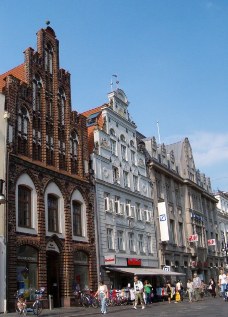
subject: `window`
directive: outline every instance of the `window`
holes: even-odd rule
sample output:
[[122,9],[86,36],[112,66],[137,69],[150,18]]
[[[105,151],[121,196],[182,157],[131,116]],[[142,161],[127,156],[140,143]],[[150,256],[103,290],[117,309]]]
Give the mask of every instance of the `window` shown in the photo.
[[48,194],[48,231],[55,232],[59,232],[58,217],[58,198],[55,196],[51,194]]
[[116,141],[112,139],[110,139],[111,153],[114,155],[116,155],[116,147],[117,149],[116,145]]
[[123,171],[123,175],[124,187],[129,187],[129,173],[127,171]]
[[127,149],[125,145],[121,144],[121,155],[122,159],[126,161],[127,159]]
[[26,299],[30,300],[34,300],[35,298],[35,290],[37,289],[38,285],[37,277],[38,267],[38,253],[36,249],[28,245],[21,245],[21,246],[17,248],[17,264],[16,268],[17,278],[17,289],[19,293],[23,293]]
[[131,161],[134,166],[136,162],[136,159],[135,152],[131,150]]
[[81,291],[88,288],[89,282],[89,260],[88,255],[84,252],[80,251],[76,251],[74,254],[73,258],[74,260],[74,281],[75,285],[74,288],[75,290],[78,285]]
[[183,237],[183,223],[180,223],[179,221],[179,244],[181,247],[184,243],[183,240],[184,242]]
[[82,204],[80,202],[74,201],[72,202],[73,206],[73,235],[76,236],[82,236]]
[[71,133],[70,140],[70,149],[71,165],[71,173],[76,174],[77,172],[77,162],[78,146],[78,137],[76,131],[74,131]]
[[130,252],[134,252],[135,250],[134,237],[134,233],[130,232],[128,234],[128,244],[129,250]]
[[120,135],[120,139],[122,142],[126,142],[126,139],[124,135],[122,134]]
[[116,214],[120,214],[121,213],[120,206],[120,197],[119,196],[115,196],[114,206],[115,212]]
[[105,211],[109,211],[110,209],[110,194],[108,193],[104,193],[104,203]]
[[17,125],[18,131],[18,152],[21,154],[27,155],[28,153],[28,132],[29,118],[29,114],[26,108],[27,107],[22,106],[19,110],[17,120],[18,118],[18,127]]
[[169,236],[169,240],[171,243],[175,243],[174,229],[175,223],[174,225],[174,220],[170,220],[170,229]]
[[112,128],[110,130],[110,135],[112,136],[116,136],[115,130]]
[[109,228],[107,228],[107,247],[109,250],[113,250],[114,249],[113,236],[113,229]]
[[131,218],[133,218],[135,217],[135,206],[131,206],[131,216],[130,214]]
[[119,251],[123,251],[124,250],[123,235],[123,231],[119,230],[117,230],[117,247]]
[[140,221],[142,220],[141,209],[140,208],[140,204],[138,203],[136,203],[136,209],[135,210],[136,218],[139,222]]
[[133,176],[133,183],[134,191],[138,191],[138,176],[134,175]]
[[41,100],[42,82],[40,76],[36,74],[33,80],[33,111],[36,111],[40,112],[41,108]]
[[66,98],[65,93],[62,88],[61,90],[60,88],[58,96],[58,107],[59,117],[59,121],[61,125],[64,125],[65,119],[65,114]]
[[48,43],[45,49],[45,69],[47,72],[48,70],[51,75],[53,71],[53,50],[51,45],[49,44]]
[[143,234],[139,234],[138,237],[138,248],[140,253],[143,253],[144,252],[143,243]]
[[130,200],[126,200],[126,207],[125,205],[126,216],[129,217],[131,216],[131,205],[130,207],[131,201]]
[[144,206],[144,213],[145,221],[149,223],[150,221],[151,223],[151,213],[148,209],[148,206]]
[[147,248],[148,254],[152,254],[153,253],[152,238],[152,237],[148,235],[147,238]]
[[18,188],[18,224],[20,227],[24,227],[31,228],[31,191],[28,187],[21,185],[19,185]]
[[113,172],[113,182],[115,183],[119,183],[119,169],[118,168],[113,166],[112,168]]

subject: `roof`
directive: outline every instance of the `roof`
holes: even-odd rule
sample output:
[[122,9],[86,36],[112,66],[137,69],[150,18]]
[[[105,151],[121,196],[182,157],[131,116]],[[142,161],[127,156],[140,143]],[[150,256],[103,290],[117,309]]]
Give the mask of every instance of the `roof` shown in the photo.
[[183,273],[167,271],[157,268],[150,268],[134,267],[136,268],[128,267],[122,267],[108,266],[110,267],[106,267],[106,269],[120,272],[121,273],[127,273],[137,275],[154,275],[173,276],[183,276],[187,274]]
[[97,113],[101,111],[102,107],[106,106],[104,105],[100,106],[99,106],[95,108],[88,110],[82,113],[82,115],[83,115],[88,118],[90,115]]
[[22,81],[26,82],[25,75],[24,63],[20,65],[0,75],[0,91],[2,91],[5,86],[5,79],[8,75],[12,75]]

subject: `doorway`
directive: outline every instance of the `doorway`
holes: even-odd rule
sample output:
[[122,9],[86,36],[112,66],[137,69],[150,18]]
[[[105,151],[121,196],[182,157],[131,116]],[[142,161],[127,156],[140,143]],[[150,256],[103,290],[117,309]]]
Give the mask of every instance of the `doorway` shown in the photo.
[[47,254],[47,294],[53,296],[53,306],[55,307],[59,307],[61,306],[60,293],[60,280],[59,271],[60,267],[59,262],[60,264],[59,257],[60,259],[59,253],[52,251],[47,251],[46,256]]

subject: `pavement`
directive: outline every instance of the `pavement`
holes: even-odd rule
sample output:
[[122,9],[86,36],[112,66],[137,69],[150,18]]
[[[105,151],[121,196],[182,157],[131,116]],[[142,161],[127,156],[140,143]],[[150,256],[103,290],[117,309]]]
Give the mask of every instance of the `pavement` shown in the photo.
[[[111,307],[108,307],[107,311],[107,315],[111,317],[147,317],[151,316],[162,317],[200,317],[204,316],[211,317],[228,317],[228,302],[226,302],[220,297],[214,299],[214,298],[209,297],[202,300],[202,301],[190,303],[186,300],[176,304],[173,300],[170,305],[167,301],[163,302],[154,303],[146,306],[146,307],[143,311],[139,305],[136,311],[132,305]],[[87,316],[94,317],[102,316],[99,308],[69,307],[71,308],[55,308],[52,310],[43,310],[40,316],[43,317],[83,317]],[[15,317],[18,315],[15,313],[9,313],[7,314],[2,314],[1,316],[11,317]],[[28,313],[27,317],[34,316],[33,313]]]

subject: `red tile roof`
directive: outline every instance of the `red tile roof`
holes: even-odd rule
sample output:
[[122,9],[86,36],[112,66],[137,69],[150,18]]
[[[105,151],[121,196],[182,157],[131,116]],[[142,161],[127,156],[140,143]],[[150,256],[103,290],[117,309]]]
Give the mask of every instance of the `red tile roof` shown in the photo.
[[22,81],[26,82],[25,75],[25,70],[24,63],[8,71],[1,75],[0,76],[0,91],[2,91],[5,85],[5,80],[4,80],[8,75],[12,75]]
[[90,115],[98,112],[101,111],[102,107],[106,106],[104,105],[100,106],[97,107],[84,112],[81,114],[88,118]]

